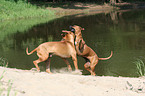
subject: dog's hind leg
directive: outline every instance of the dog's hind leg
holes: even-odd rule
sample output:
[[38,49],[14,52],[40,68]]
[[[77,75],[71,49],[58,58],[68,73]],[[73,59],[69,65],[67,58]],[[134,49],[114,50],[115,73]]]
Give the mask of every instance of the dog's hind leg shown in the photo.
[[33,61],[34,64],[37,69],[38,73],[40,70],[40,69],[38,65],[38,63],[42,62],[41,61],[40,57],[38,60]]
[[90,68],[90,62],[87,62],[84,64],[84,68],[91,73],[92,73],[92,72]]
[[37,56],[40,58],[34,61],[33,62],[37,69],[37,71],[40,71],[40,69],[38,65],[38,63],[42,62],[47,60],[48,57],[46,53],[41,53],[43,52],[39,53],[41,52],[37,52]]
[[91,73],[92,73],[91,69],[90,68],[90,60],[88,58],[84,57],[83,57],[86,61],[85,65],[84,63],[84,68]]
[[62,58],[67,65],[68,66],[68,70],[71,71],[72,71],[71,65],[70,64],[67,59],[63,58]]
[[95,75],[94,76],[96,75],[95,70],[95,66],[90,66],[92,71],[91,70],[91,75]]
[[46,65],[46,72],[51,74],[50,67],[50,62],[51,60],[49,56],[48,59],[45,61]]
[[95,71],[95,67],[97,63],[98,65],[98,60],[99,59],[95,60],[92,62],[91,62],[90,66],[92,73],[91,71],[91,75],[95,75],[94,76],[96,75]]
[[85,69],[89,71],[91,74],[91,75],[95,75],[93,76],[97,75],[95,73],[95,67],[98,62],[98,60],[94,60],[94,58],[88,58],[84,57],[84,58],[86,61],[86,63],[84,65]]
[[95,66],[91,66],[91,63],[90,62],[86,62],[84,65],[85,69],[89,71],[91,74],[91,75],[95,75],[93,76],[97,75],[95,73]]

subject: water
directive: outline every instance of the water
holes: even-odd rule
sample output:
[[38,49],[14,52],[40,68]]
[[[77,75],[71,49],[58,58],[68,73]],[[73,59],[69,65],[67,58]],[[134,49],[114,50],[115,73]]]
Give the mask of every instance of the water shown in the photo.
[[[24,23],[19,23],[20,21],[13,21],[6,23],[0,23],[0,34],[1,32],[0,41],[0,57],[6,58],[9,63],[8,67],[21,69],[25,69],[29,70],[34,67],[33,61],[37,59],[36,52],[29,56],[26,55],[25,50],[27,46],[30,51],[37,47],[41,43],[49,41],[57,41],[61,40],[61,30],[65,29],[69,30],[69,26],[74,24],[79,25],[86,29],[82,33],[87,45],[91,47],[97,54],[100,57],[106,57],[110,55],[111,49],[114,53],[112,58],[106,61],[100,61],[97,65],[95,70],[97,75],[126,76],[135,77],[133,76],[138,76],[136,66],[134,62],[139,58],[145,62],[145,10],[131,10],[133,11],[121,12],[112,12],[108,14],[98,14],[83,16],[73,16],[65,17],[54,20],[48,22],[35,25],[35,23],[30,25],[30,20],[21,21]],[[52,71],[56,69],[61,69],[67,66],[63,61],[63,60],[56,56],[53,56],[51,62],[51,67]],[[85,62],[84,58],[78,57],[78,63],[79,69],[83,70],[83,74],[91,74],[85,70],[83,66]],[[41,70],[45,70],[45,63],[39,63]],[[69,59],[72,67],[74,68],[73,61]]]

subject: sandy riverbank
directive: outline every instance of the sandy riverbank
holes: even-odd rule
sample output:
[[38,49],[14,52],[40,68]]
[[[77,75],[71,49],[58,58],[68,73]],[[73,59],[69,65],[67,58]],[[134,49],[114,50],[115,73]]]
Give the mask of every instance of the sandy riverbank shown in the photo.
[[[73,15],[80,14],[79,16],[90,15],[95,14],[104,13],[106,14],[116,10],[116,11],[121,9],[124,10],[135,9],[144,8],[144,6],[145,2],[141,2],[127,3],[129,2],[116,3],[116,5],[115,6],[111,6],[111,5],[107,3],[101,4],[93,3],[89,3],[73,2],[60,3],[61,4],[57,3],[51,3],[49,2],[44,4],[47,6],[48,6],[47,8],[46,6],[46,9],[53,10],[56,12],[56,15],[61,16]],[[40,6],[42,6],[41,4]],[[50,8],[49,6],[51,6]]]
[[[0,77],[1,77],[3,73],[3,78],[0,82],[0,91],[2,91],[1,96],[7,96],[2,94],[7,94],[8,92],[7,90],[12,86],[11,90],[10,91],[10,96],[58,96],[145,96],[145,77],[139,78],[116,77],[104,76],[91,76],[75,75],[72,73],[67,72],[63,71],[59,71],[62,73],[59,73],[49,74],[45,72],[41,72],[39,73],[34,71],[28,70],[24,70],[8,68],[0,67]],[[11,83],[9,83],[8,85],[9,79]]]

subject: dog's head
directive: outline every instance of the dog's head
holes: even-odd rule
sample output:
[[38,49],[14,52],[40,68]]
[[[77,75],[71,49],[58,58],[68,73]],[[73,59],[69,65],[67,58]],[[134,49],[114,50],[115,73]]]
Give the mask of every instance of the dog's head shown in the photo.
[[74,41],[75,36],[73,32],[64,30],[61,31],[66,34],[60,34],[62,35],[62,39],[68,41],[72,41],[73,40]]
[[82,32],[80,31],[85,29],[81,27],[76,25],[72,25],[74,26],[70,26],[71,32],[74,32],[76,34],[80,32]]

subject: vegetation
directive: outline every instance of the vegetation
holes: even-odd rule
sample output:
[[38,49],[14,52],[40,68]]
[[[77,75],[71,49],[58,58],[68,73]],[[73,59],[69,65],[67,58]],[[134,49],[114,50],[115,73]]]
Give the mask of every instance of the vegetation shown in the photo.
[[145,76],[145,66],[144,62],[140,59],[136,59],[138,60],[134,62],[136,65],[137,70],[137,74],[140,76]]
[[17,0],[17,3],[16,0],[0,0],[0,21],[2,21],[12,19],[17,19],[26,18],[39,17],[54,16],[55,11],[54,13],[54,11],[50,11],[50,10],[38,7],[29,3],[24,2],[26,1],[21,0]]
[[[29,18],[40,17],[55,17],[55,12],[54,10],[50,10],[47,8],[45,7],[57,7],[59,6],[53,6],[53,3],[46,3],[47,1],[50,2],[60,2],[56,5],[60,5],[63,2],[68,2],[68,6],[70,4],[72,4],[72,2],[91,2],[95,3],[94,2],[98,4],[104,4],[104,2],[112,4],[115,4],[117,2],[127,1],[127,0],[74,0],[76,1],[70,0],[0,0],[0,21],[15,19]],[[144,1],[142,0],[136,0],[139,1]],[[132,1],[133,0],[129,0],[128,1]],[[63,8],[65,8],[64,5]],[[35,5],[34,3],[35,1]]]
[[5,71],[0,75],[0,81],[1,81],[4,75]]
[[[2,74],[0,74],[0,96],[6,96],[7,93],[7,96],[10,96],[10,92],[12,88],[12,83],[10,79],[6,85],[4,85],[2,80],[4,76],[5,71],[4,70]],[[2,57],[0,59],[0,66],[5,67],[9,66],[8,65],[8,63],[7,59],[6,59]],[[7,86],[7,88],[3,87],[6,86]],[[6,94],[5,92],[6,90]]]
[[[0,96],[10,96],[10,93],[12,89],[12,83],[10,79],[6,85],[4,84],[3,83],[2,79],[3,79],[5,71],[3,71],[3,72],[0,76]],[[15,96],[16,96],[16,92],[15,91]],[[7,88],[4,87],[7,86]],[[5,93],[5,91],[6,91],[6,92]]]
[[[2,78],[3,79],[5,72],[4,70],[2,74],[0,74],[0,96],[7,96],[5,95],[10,96],[10,93],[12,89],[12,83],[10,79],[8,82],[9,83],[3,84]],[[2,57],[0,59],[0,66],[5,67],[9,66],[8,65],[8,63],[7,59],[6,59]],[[16,96],[16,92],[15,95]],[[6,92],[5,93],[5,91],[6,91]]]
[[5,67],[7,67],[8,66],[8,62],[5,58],[1,57],[0,58],[0,66]]
[[[24,0],[29,2],[30,1],[42,1],[55,2],[61,2],[72,1],[85,2],[112,2],[113,1],[118,2],[122,2],[131,1],[135,1],[133,0]],[[143,0],[134,0],[137,1],[145,1]],[[14,0],[17,1],[19,0]]]
[[[75,2],[93,2],[106,3],[111,3],[112,4],[126,2],[132,2],[143,1],[145,0],[134,0],[136,1],[132,0],[75,0]],[[74,2],[74,0],[26,0],[27,2],[38,1],[42,1],[40,2],[44,1],[47,2],[45,1],[52,2]]]

